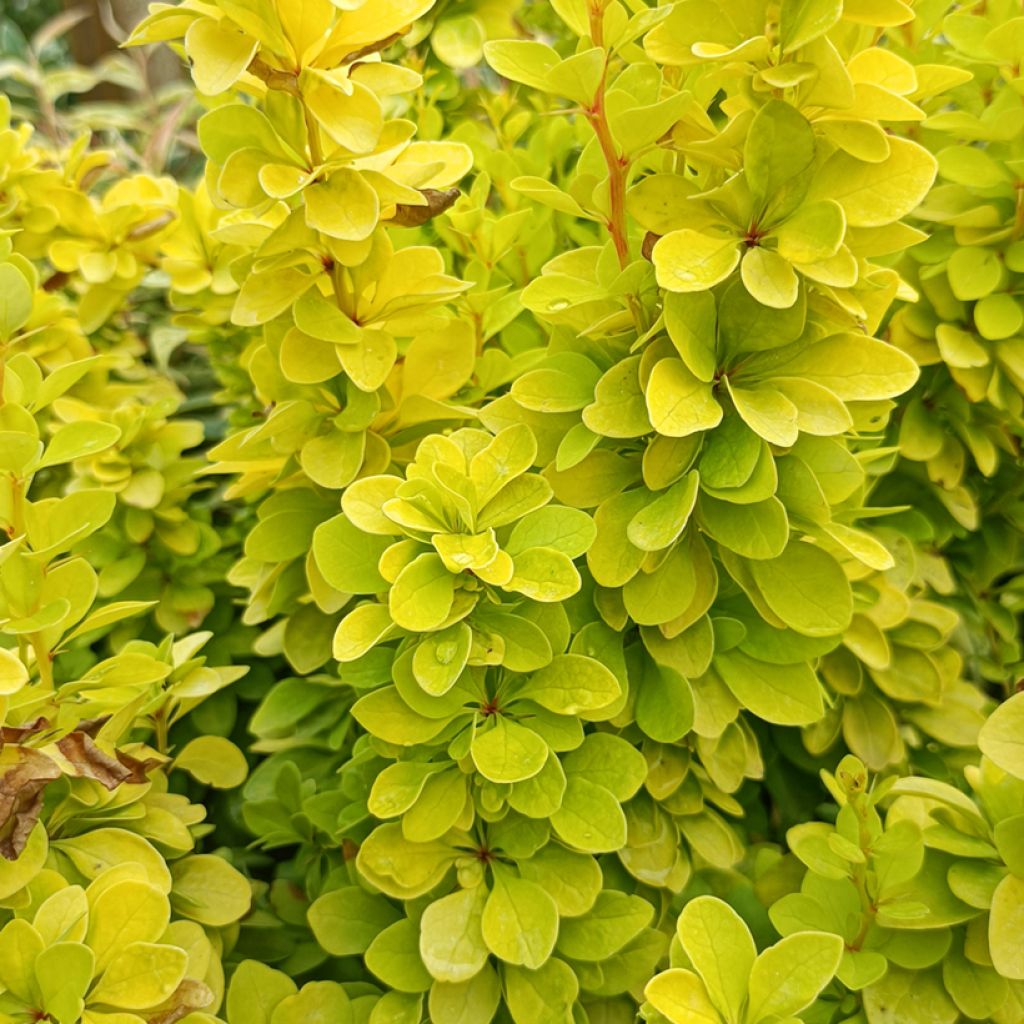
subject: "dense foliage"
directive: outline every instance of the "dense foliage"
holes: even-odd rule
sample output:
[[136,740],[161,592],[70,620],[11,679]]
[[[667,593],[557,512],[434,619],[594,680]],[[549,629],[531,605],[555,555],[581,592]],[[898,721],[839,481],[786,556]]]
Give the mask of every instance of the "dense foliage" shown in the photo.
[[[7,33],[0,112],[0,723],[0,1022],[67,1024],[771,1024],[1024,1024],[1024,703],[1019,617],[1024,610],[1024,107],[1024,20],[1013,0],[676,0],[186,0],[158,4],[103,69],[67,68],[60,19],[26,39]],[[167,45],[188,64],[194,88],[149,89],[139,47]],[[122,106],[69,100],[105,80],[131,92]]]

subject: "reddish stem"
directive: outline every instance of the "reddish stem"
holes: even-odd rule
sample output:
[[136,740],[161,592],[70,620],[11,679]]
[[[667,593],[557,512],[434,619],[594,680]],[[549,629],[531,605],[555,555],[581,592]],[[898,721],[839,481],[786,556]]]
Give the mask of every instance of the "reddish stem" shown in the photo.
[[[629,261],[625,198],[629,160],[617,152],[605,109],[605,91],[607,78],[608,54],[592,105],[587,111],[587,116],[599,143],[609,173],[609,192],[610,214],[607,226],[612,238],[621,267],[625,267]],[[590,35],[595,46],[603,48],[603,4],[598,0],[592,0],[589,6]]]

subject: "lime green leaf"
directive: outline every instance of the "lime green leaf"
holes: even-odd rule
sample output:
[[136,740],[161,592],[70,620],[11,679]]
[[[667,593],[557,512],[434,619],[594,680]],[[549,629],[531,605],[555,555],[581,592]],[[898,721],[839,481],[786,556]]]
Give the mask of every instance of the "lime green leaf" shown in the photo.
[[652,425],[659,433],[672,437],[682,437],[713,428],[721,422],[723,411],[713,394],[712,386],[693,375],[680,359],[670,358],[661,360],[654,366],[646,390],[648,409]]
[[655,244],[652,255],[659,286],[671,292],[703,292],[726,279],[739,262],[741,253],[739,241],[733,236],[711,236],[687,227],[665,235]]
[[1002,769],[1019,778],[1024,779],[1024,692],[1013,696],[998,707],[989,717],[982,728],[977,742],[983,753]]
[[727,386],[737,412],[750,429],[769,443],[782,447],[789,447],[795,443],[799,434],[797,407],[784,394],[768,385],[746,388],[734,385],[727,378]]
[[679,537],[686,525],[695,506],[699,488],[700,478],[696,472],[691,472],[652,501],[633,516],[627,529],[627,535],[632,544],[643,551],[659,551],[667,547]]
[[918,379],[920,372],[913,360],[900,350],[880,340],[853,334],[837,334],[811,345],[775,370],[779,375],[805,377],[825,387],[841,400],[876,400],[898,396],[908,390]]
[[429,1004],[430,1020],[437,1024],[475,1024],[479,1022],[492,1020],[501,1000],[501,983],[493,967],[486,965],[469,980],[461,983],[435,982],[430,991]]
[[992,898],[988,936],[993,965],[1002,976],[1014,980],[1024,980],[1024,952],[1020,939],[1024,925],[1024,880],[1014,875],[1007,875],[997,886]]
[[122,434],[120,428],[113,424],[91,421],[81,421],[67,424],[59,428],[47,445],[42,458],[39,463],[40,468],[65,463],[106,450],[116,443]]
[[610,958],[644,929],[652,920],[655,911],[650,903],[641,897],[611,890],[605,890],[599,894],[595,906],[583,916],[564,920],[559,931],[557,948],[560,954],[575,960],[599,962]]
[[435,901],[425,910],[420,923],[419,951],[424,964],[432,976],[441,982],[456,983],[468,981],[482,970],[487,960],[489,950],[482,933],[482,918],[489,893],[483,884],[470,889],[464,889]]
[[664,300],[665,327],[673,344],[689,371],[700,380],[711,383],[717,366],[716,341],[716,306],[714,296],[710,291],[693,292],[668,292]]
[[310,926],[318,943],[333,956],[345,956],[363,954],[377,934],[400,918],[399,912],[383,897],[371,894],[356,886],[346,886],[323,894],[310,905],[307,915]]
[[0,342],[5,343],[25,324],[31,314],[33,305],[33,291],[30,283],[17,267],[10,263],[0,263]]
[[825,163],[814,179],[808,199],[833,199],[842,206],[849,224],[854,227],[874,227],[883,226],[908,215],[919,205],[934,181],[937,171],[937,160],[917,143],[891,136],[889,157],[879,162],[870,163],[859,160],[838,149]]
[[842,0],[783,0],[780,21],[780,38],[784,54],[797,50],[825,34],[840,19],[843,9]]
[[558,932],[558,913],[552,898],[537,884],[516,876],[508,869],[494,865],[494,887],[488,897],[482,914],[481,925],[483,937],[490,951],[505,962],[533,969],[541,968],[551,955]]
[[484,724],[476,727],[470,747],[470,753],[477,768],[484,777],[496,783],[512,783],[528,779],[541,771],[547,758],[549,748],[540,735],[525,726],[497,714],[492,719],[493,725]]
[[188,964],[188,955],[185,950],[173,946],[142,942],[132,942],[117,952],[90,995],[90,1002],[105,1003],[127,1010],[142,1010],[157,1006],[170,996],[184,977]]
[[270,1024],[353,1024],[352,1005],[344,989],[340,984],[329,981],[308,982],[299,992],[287,996],[276,1005],[270,1017]]
[[360,241],[369,237],[376,226],[380,211],[380,203],[376,192],[356,170],[341,168],[331,173],[326,181],[311,185],[303,191],[308,226],[330,237],[345,241]]
[[707,990],[699,977],[691,971],[680,968],[673,968],[655,975],[648,983],[644,991],[645,999],[672,1024],[721,1024],[721,1017],[709,998]]
[[0,932],[0,984],[25,1003],[32,1003],[37,999],[38,984],[35,972],[35,963],[44,950],[44,942],[38,931],[27,920],[16,918],[9,921]]
[[715,657],[715,667],[737,700],[759,718],[780,725],[809,725],[819,720],[824,711],[821,686],[813,670],[805,663],[794,665],[776,665],[758,661],[735,649]]
[[489,42],[484,45],[484,54],[488,63],[497,73],[510,80],[528,85],[534,89],[546,90],[549,72],[560,62],[560,57],[553,48],[538,42],[519,40],[502,40]]
[[745,143],[743,157],[745,175],[755,201],[762,209],[777,201],[779,193],[796,177],[804,172],[815,158],[815,135],[808,121],[789,103],[772,99],[759,109],[750,126]]
[[321,524],[314,532],[312,550],[317,566],[327,582],[336,589],[344,593],[368,594],[381,592],[387,589],[387,583],[376,568],[381,556],[392,543],[391,539],[366,534],[352,523],[343,513]]
[[248,66],[259,46],[259,41],[237,30],[229,21],[210,18],[199,18],[192,23],[185,35],[185,46],[190,60],[192,77],[199,91],[211,96],[224,92],[234,85]]
[[438,554],[426,553],[419,556],[402,570],[392,586],[389,595],[389,610],[395,623],[406,629],[419,632],[435,629],[443,623],[448,616],[454,599],[454,587],[455,579]]
[[616,851],[626,842],[626,821],[618,801],[610,791],[579,776],[569,777],[561,808],[551,818],[551,823],[557,835],[572,847],[585,852],[598,853]]
[[402,918],[387,927],[376,936],[364,954],[365,966],[390,989],[401,993],[414,994],[426,991],[433,983],[419,954],[419,938],[416,925],[407,918]]
[[35,974],[41,997],[41,1005],[46,1007],[47,1013],[59,1024],[77,1024],[83,1011],[86,992],[92,983],[95,964],[93,953],[88,947],[74,942],[57,942],[43,950],[35,960]]
[[597,660],[578,654],[561,654],[554,657],[550,664],[536,672],[518,691],[518,696],[525,697],[558,714],[586,716],[587,712],[600,710],[613,704],[621,694],[621,687],[614,674]]
[[171,869],[174,882],[171,897],[172,906],[181,915],[213,927],[221,927],[234,923],[249,911],[252,900],[252,891],[249,881],[223,858],[215,855],[189,855],[175,862]]
[[0,648],[0,695],[7,695],[15,693],[23,687],[29,680],[29,674],[22,661],[12,652],[4,648]]
[[200,736],[190,741],[175,758],[175,767],[186,770],[197,780],[220,789],[235,788],[243,783],[248,773],[248,766],[245,756],[237,746],[225,738],[217,736]]
[[812,1004],[818,995],[834,976],[844,952],[844,945],[841,936],[817,932],[801,932],[786,937],[760,954],[750,971],[747,1019],[750,1023],[795,1016]]
[[800,541],[791,541],[780,555],[775,558],[750,562],[750,570],[768,606],[789,627],[805,636],[826,636],[840,633],[848,627],[852,618],[853,602],[850,585],[843,570],[831,555],[814,545]]
[[756,950],[748,928],[736,912],[727,903],[709,896],[699,896],[686,904],[678,920],[677,935],[694,968],[701,978],[713,1003],[730,1024],[739,1024],[742,1008],[747,996],[748,980],[756,958]]

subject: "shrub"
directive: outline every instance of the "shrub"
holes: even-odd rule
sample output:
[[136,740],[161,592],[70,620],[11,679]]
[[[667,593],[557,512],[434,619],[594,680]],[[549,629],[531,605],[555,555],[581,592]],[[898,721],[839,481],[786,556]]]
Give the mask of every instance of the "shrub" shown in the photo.
[[167,43],[188,62],[201,105],[202,180],[123,174],[84,137],[62,148],[16,126],[0,134],[0,339],[4,363],[0,479],[3,737],[0,759],[0,1019],[99,1024],[340,1024],[525,1024],[931,1022],[1024,1021],[1024,697],[1019,696],[1021,343],[1018,16],[1007,0],[972,6],[894,0],[556,1],[549,5],[403,0],[153,4],[130,44]]

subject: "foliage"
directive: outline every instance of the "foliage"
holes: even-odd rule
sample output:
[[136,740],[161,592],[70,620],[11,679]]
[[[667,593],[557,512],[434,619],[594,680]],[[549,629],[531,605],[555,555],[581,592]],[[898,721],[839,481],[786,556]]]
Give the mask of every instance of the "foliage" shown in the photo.
[[[52,107],[41,137],[4,107],[0,152],[0,517],[10,540],[1,548],[0,1020],[143,1024],[488,1024],[872,1024],[1024,1021],[1024,696],[1015,692],[1021,664],[1021,344],[1020,25],[1011,0],[953,6],[944,0],[681,0],[555,0],[550,4],[452,0],[186,0],[153,6],[127,43],[170,46],[191,68],[204,170],[148,134],[149,98],[111,122],[85,105],[51,103],[61,75],[39,37],[9,70],[19,111]],[[118,155],[77,131],[91,124]]]

